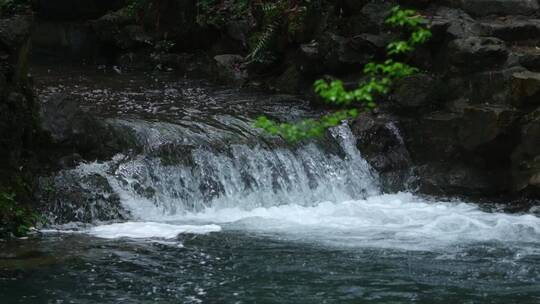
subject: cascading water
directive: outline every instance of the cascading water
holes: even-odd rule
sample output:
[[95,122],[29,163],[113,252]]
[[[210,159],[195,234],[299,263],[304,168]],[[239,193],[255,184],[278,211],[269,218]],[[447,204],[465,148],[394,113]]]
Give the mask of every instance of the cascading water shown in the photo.
[[[261,142],[254,146],[243,144],[235,144],[217,149],[209,147],[177,148],[163,153],[158,157],[148,150],[159,151],[162,145],[169,146],[170,142],[151,143],[145,154],[133,156],[117,155],[112,161],[105,164],[87,164],[75,169],[82,174],[99,174],[105,176],[120,196],[125,206],[137,220],[156,220],[179,217],[187,213],[200,212],[209,209],[239,208],[245,210],[249,210],[259,207],[271,207],[292,204],[303,206],[312,206],[323,201],[332,201],[339,202],[377,194],[378,190],[375,174],[355,148],[353,136],[346,125],[331,131],[331,136],[336,141],[339,154],[330,153],[313,143],[297,148],[272,147]],[[326,145],[335,144],[327,140]]]
[[[274,99],[264,95],[210,87],[194,82],[173,80],[148,82],[148,76],[114,75],[77,79],[71,93],[82,97],[82,105],[107,118],[108,124],[123,133],[133,145],[109,161],[82,164],[48,179],[44,190],[55,188],[61,195],[49,201],[48,217],[60,224],[72,221],[92,222],[91,226],[78,224],[53,226],[56,230],[44,230],[46,237],[21,244],[17,250],[28,254],[32,266],[21,270],[19,264],[0,264],[0,293],[8,304],[23,298],[29,303],[353,303],[365,302],[376,303],[540,303],[540,218],[532,214],[511,214],[484,211],[474,204],[423,198],[410,193],[382,194],[377,175],[357,151],[354,137],[346,125],[335,128],[323,139],[295,147],[261,134],[250,126],[253,116],[262,113],[285,120],[312,115],[297,99],[287,103],[285,97]],[[56,91],[54,87],[42,86],[41,95]],[[26,297],[29,290],[37,290],[35,298]],[[54,75],[55,84],[64,78]],[[0,242],[0,254],[6,250]]]

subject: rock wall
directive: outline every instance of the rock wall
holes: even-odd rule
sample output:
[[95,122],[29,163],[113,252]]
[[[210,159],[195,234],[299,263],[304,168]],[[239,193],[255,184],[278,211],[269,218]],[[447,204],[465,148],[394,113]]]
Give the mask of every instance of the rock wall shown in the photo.
[[27,60],[30,47],[30,34],[33,22],[32,17],[25,15],[17,15],[13,16],[0,18],[0,188],[15,187],[21,186],[18,178],[24,173],[27,166],[33,166],[27,162],[33,153],[33,146],[39,136],[37,117],[37,103],[33,96],[28,75],[28,64]]
[[468,0],[464,1],[449,1],[448,6],[434,5],[428,7],[422,12],[432,20],[433,41],[423,50],[418,50],[419,58],[412,58],[413,62],[424,67],[425,72],[402,81],[382,107],[383,112],[392,114],[399,125],[423,192],[441,194],[498,195],[512,193],[525,193],[537,198],[540,188],[539,178],[540,140],[538,115],[540,107],[537,91],[540,69],[536,63],[540,58],[537,46],[540,36],[539,6],[536,0],[511,1],[491,0]]

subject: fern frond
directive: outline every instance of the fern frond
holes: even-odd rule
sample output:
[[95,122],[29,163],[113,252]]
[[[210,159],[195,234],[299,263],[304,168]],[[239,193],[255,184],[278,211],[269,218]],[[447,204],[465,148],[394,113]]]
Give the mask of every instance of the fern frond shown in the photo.
[[268,48],[278,29],[280,25],[280,21],[276,19],[267,25],[261,35],[255,46],[252,51],[247,57],[248,60],[257,61],[262,61],[262,55]]
[[278,7],[278,4],[276,3],[263,3],[265,4],[261,4],[261,10],[266,14],[271,13],[277,11]]

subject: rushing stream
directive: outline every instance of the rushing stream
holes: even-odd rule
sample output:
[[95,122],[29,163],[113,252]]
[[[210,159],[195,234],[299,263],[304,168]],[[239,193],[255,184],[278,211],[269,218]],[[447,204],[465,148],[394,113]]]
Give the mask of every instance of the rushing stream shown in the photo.
[[[83,74],[63,71],[59,74],[43,72],[38,94],[44,98],[57,91],[67,91],[82,98],[81,105],[95,112],[133,138],[133,149],[105,162],[85,163],[59,174],[58,183],[81,182],[85,177],[98,176],[107,182],[121,201],[121,210],[115,210],[129,219],[103,222],[95,220],[93,225],[60,223],[42,231],[40,236],[11,243],[0,243],[0,303],[451,303],[540,303],[540,218],[533,214],[509,214],[486,210],[470,203],[423,198],[407,192],[383,194],[377,176],[357,150],[354,137],[346,125],[331,130],[326,138],[298,147],[290,147],[251,128],[251,120],[260,113],[290,119],[312,115],[303,102],[287,96],[273,96],[212,86],[203,82],[148,75]],[[62,212],[91,216],[104,206],[91,206],[83,210],[74,202],[66,201],[51,209],[48,215],[52,221]]]

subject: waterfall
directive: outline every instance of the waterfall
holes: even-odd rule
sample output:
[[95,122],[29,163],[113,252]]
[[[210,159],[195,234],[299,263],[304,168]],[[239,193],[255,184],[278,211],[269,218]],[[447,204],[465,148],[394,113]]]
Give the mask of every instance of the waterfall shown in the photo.
[[143,147],[142,153],[134,155],[118,155],[108,162],[83,164],[74,170],[81,175],[99,175],[105,177],[121,200],[123,206],[136,219],[153,219],[201,211],[210,208],[239,208],[244,210],[292,204],[303,206],[312,206],[325,201],[343,201],[363,198],[379,193],[377,175],[356,149],[355,138],[346,124],[332,129],[326,140],[293,146],[268,144],[263,141],[247,143],[235,143],[212,148],[206,142],[201,146],[195,145],[192,137],[185,146],[185,132],[172,132],[169,125],[157,123],[152,127],[132,128]]

